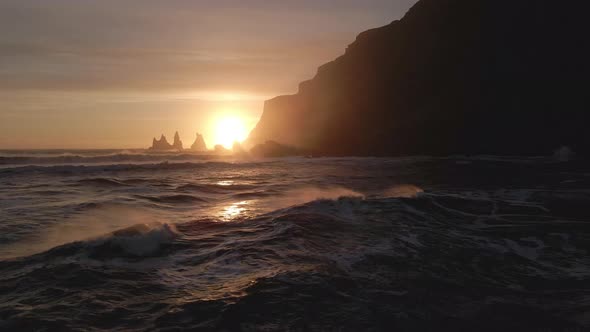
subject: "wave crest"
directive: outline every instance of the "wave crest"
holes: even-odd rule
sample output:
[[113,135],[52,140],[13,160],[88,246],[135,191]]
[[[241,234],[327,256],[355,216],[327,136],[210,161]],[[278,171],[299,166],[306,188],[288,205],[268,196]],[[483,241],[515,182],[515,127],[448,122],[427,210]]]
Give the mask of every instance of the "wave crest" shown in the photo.
[[118,230],[104,237],[87,242],[85,246],[93,248],[91,255],[95,257],[130,256],[142,257],[146,256],[150,256],[158,253],[163,246],[170,243],[177,238],[179,234],[173,225],[165,223],[155,223],[153,224],[137,224],[124,229]]

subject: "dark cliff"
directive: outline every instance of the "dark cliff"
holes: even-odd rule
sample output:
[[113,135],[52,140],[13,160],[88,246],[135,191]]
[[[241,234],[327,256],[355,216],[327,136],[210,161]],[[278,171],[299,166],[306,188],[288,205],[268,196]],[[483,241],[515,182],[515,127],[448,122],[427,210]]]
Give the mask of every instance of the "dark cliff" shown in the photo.
[[402,19],[386,26],[361,33],[341,57],[320,67],[312,80],[301,83],[298,94],[278,97],[266,102],[263,115],[247,141],[255,145],[270,140],[327,155],[399,155],[420,154],[443,155],[460,153],[491,154],[549,154],[564,144],[579,152],[590,151],[590,131],[586,130],[590,101],[587,89],[589,77],[590,39],[586,36],[590,28],[590,4],[584,1],[560,2],[545,0],[421,0]]

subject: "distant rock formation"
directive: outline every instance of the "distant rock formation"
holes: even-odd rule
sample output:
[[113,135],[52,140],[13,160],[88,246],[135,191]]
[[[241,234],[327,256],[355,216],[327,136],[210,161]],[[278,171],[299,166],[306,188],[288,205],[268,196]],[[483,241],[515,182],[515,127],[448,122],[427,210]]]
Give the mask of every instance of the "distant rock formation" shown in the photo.
[[162,151],[175,150],[182,151],[183,149],[183,145],[181,140],[180,139],[178,132],[176,132],[174,136],[174,140],[173,144],[170,144],[167,140],[163,133],[158,141],[154,136],[152,143],[152,147],[151,145],[150,150],[158,151]]
[[196,136],[196,138],[194,142],[191,146],[191,150],[203,152],[208,150],[207,149],[203,136],[201,134],[197,133]]
[[172,147],[173,149],[178,150],[183,150],[183,144],[181,140],[180,139],[178,131],[176,131],[174,137],[174,141]]
[[590,11],[590,1],[561,2],[544,0],[421,0],[400,20],[383,27],[361,33],[341,57],[320,67],[312,80],[301,83],[297,94],[277,97],[265,103],[263,115],[247,140],[250,146],[272,140],[282,144],[293,145],[315,154],[328,155],[499,154],[548,155],[561,146],[568,146],[575,151],[590,152],[590,95],[587,90],[590,73],[590,20],[587,16]]
[[171,150],[173,149],[173,145],[169,144],[165,136],[164,137],[163,133],[158,141],[154,136],[153,140],[151,149],[149,150],[161,150],[159,151]]

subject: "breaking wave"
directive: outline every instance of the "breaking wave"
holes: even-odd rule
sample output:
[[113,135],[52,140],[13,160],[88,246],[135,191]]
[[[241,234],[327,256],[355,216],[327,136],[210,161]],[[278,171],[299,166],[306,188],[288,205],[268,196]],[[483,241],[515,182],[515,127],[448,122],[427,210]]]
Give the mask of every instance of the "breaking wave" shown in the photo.
[[158,223],[151,224],[138,224],[87,240],[73,242],[60,246],[56,247],[41,255],[43,259],[49,259],[66,256],[74,256],[101,260],[125,257],[129,258],[150,257],[158,254],[163,250],[165,246],[170,244],[178,237],[178,233],[173,225]]

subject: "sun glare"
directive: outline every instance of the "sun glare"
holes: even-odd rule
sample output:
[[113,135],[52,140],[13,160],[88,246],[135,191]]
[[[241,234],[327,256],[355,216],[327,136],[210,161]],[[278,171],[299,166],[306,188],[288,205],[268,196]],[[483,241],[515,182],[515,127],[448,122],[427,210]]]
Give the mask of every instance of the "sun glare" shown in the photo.
[[238,117],[233,116],[231,117],[225,117],[218,120],[216,124],[215,133],[215,144],[220,144],[229,149],[230,149],[235,141],[240,142],[244,141],[247,137],[248,133],[245,125],[242,119]]

